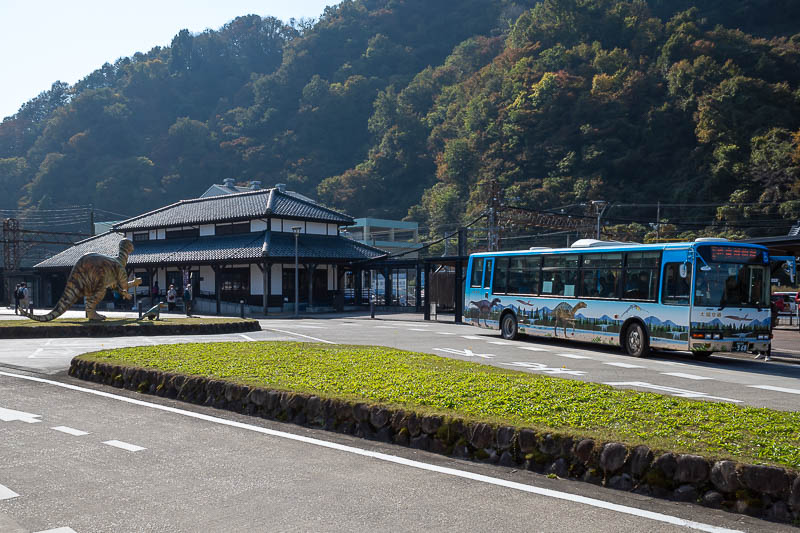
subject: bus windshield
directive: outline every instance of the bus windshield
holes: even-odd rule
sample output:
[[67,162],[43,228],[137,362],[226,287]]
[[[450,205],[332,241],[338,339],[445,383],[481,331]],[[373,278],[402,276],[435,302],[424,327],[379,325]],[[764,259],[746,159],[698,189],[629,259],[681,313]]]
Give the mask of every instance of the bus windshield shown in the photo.
[[761,252],[755,249],[729,247],[731,246],[709,246],[699,248],[697,266],[694,305],[704,307],[747,307],[764,308],[769,306],[768,266],[763,263]]

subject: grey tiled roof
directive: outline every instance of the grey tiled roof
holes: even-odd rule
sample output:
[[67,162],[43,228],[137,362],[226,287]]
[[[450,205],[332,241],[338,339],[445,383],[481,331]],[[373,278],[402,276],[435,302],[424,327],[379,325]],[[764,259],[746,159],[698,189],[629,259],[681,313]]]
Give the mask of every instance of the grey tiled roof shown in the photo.
[[[265,259],[294,260],[294,235],[290,233],[268,232],[256,232],[235,235],[207,236],[183,239],[158,240],[137,242],[128,262],[130,266],[154,266],[170,264],[199,264],[261,261]],[[301,234],[298,239],[298,257],[304,261],[357,261],[374,258],[383,255],[383,251],[343,237],[307,234]],[[119,242],[125,236],[112,232],[85,240],[36,265],[36,269],[54,269],[71,268],[83,254],[94,252],[114,256],[118,254]]]
[[115,231],[129,231],[188,225],[206,224],[216,222],[262,218],[270,216],[300,219],[350,225],[354,223],[351,217],[274,188],[239,193],[184,200],[124,221],[113,226]]

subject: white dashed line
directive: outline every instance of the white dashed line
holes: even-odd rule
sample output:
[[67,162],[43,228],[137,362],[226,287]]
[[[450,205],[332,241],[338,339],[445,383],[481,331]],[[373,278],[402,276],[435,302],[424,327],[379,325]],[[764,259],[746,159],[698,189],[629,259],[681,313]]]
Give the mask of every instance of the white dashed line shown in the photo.
[[188,417],[218,424],[327,448],[417,469],[456,477],[544,496],[563,501],[568,501],[661,522],[716,533],[733,533],[737,531],[632,507],[617,504],[596,499],[493,477],[453,468],[436,465],[319,439],[270,429],[167,406],[155,404],[106,392],[29,376],[25,376],[0,371],[0,375],[37,382],[107,398],[164,412],[168,412]]
[[397,327],[395,326],[377,325],[379,326],[375,326],[376,328],[385,329],[397,329]]
[[422,332],[426,332],[428,331],[427,329],[417,328],[410,328],[407,330],[412,331]]
[[573,359],[587,359],[591,360],[592,358],[591,357],[573,354],[567,353],[557,353],[553,355],[555,355],[561,357]]
[[255,342],[256,340],[252,338],[245,334],[241,334],[240,332],[239,336],[240,336],[246,340],[248,341]]
[[800,390],[773,386],[765,385],[750,385],[749,388],[754,388],[773,391],[794,394],[800,394]]
[[483,339],[483,337],[477,336],[465,335],[460,336],[465,339],[472,340],[479,340]]
[[60,527],[58,528],[52,529],[36,532],[39,533],[77,533],[76,531],[69,527]]
[[504,341],[489,341],[489,344],[500,345],[512,345],[512,343]]
[[125,450],[133,452],[141,451],[146,449],[146,448],[131,444],[116,440],[104,441],[103,444],[119,448]]
[[633,369],[634,368],[647,368],[645,367],[640,365],[636,365],[627,363],[607,362],[609,363],[602,363],[605,365],[613,366],[623,368]]
[[683,373],[677,372],[671,373],[660,373],[663,375],[693,380],[713,380],[714,378]]
[[297,336],[313,340],[319,342],[330,344],[338,344],[334,342],[314,337],[294,332],[290,331],[273,328],[262,328],[266,330],[274,331],[295,336]]
[[453,335],[456,333],[450,332],[437,331],[433,333],[444,335]]
[[52,427],[51,429],[64,433],[75,436],[80,436],[87,435],[90,433],[83,431],[64,426],[59,426],[57,427]]
[[644,382],[607,382],[603,384],[618,387],[637,387],[655,390],[676,396],[686,398],[713,399],[735,403],[742,403],[741,400],[713,396],[705,393],[664,386],[652,384]]
[[20,495],[16,493],[10,489],[9,489],[3,485],[0,485],[0,500],[2,500],[14,498],[19,496]]
[[520,349],[531,351],[540,352],[547,352],[548,350],[542,348],[529,346],[519,346]]

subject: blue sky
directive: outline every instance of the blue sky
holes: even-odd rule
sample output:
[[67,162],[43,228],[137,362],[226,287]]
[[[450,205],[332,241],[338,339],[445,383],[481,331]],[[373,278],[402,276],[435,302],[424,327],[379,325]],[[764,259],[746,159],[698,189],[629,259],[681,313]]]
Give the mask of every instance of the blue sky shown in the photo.
[[155,46],[169,45],[174,35],[184,28],[196,34],[208,28],[217,29],[237,16],[251,14],[274,17],[287,21],[291,18],[318,18],[326,6],[339,4],[339,0],[141,0],[121,2],[117,0],[78,0],[71,2],[48,0],[0,0],[0,64],[3,82],[0,86],[0,119],[14,114],[22,104],[46,90],[57,80],[73,84],[103,64],[139,52],[146,52]]

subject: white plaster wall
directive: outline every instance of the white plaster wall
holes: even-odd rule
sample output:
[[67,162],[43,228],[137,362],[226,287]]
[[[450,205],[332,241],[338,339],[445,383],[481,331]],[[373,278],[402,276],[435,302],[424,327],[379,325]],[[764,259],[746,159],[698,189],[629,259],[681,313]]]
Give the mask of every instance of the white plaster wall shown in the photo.
[[149,238],[150,240],[154,240],[158,238],[157,235],[157,231],[155,230],[149,230]]
[[[273,231],[280,232],[284,231],[283,226],[284,222],[283,219],[277,218],[272,218],[271,221],[271,230]],[[289,230],[287,225],[287,227],[286,231],[291,231]]]
[[257,265],[253,264],[250,267],[250,295],[264,295],[263,286],[264,282],[263,278],[263,274],[260,268]]
[[164,228],[160,228],[158,229],[157,230],[157,234],[156,239],[165,239],[165,230]]
[[201,292],[206,293],[213,293],[215,289],[215,280],[214,276],[215,274],[213,270],[210,266],[200,266],[200,277],[203,278],[200,282],[200,288]]
[[337,235],[337,230],[338,226],[335,224],[327,224],[327,234],[330,235]]
[[265,220],[261,219],[254,219],[250,221],[250,232],[256,232],[265,231],[267,228],[267,224]]
[[210,236],[215,234],[215,226],[212,224],[204,224],[206,225],[201,225],[199,229],[200,233],[200,236]]
[[270,293],[273,295],[282,295],[282,271],[283,265],[279,264],[273,264],[271,274],[271,286]]
[[319,234],[323,235],[327,234],[327,226],[325,223],[315,222],[310,222],[310,221],[306,223],[306,232],[310,234]]

